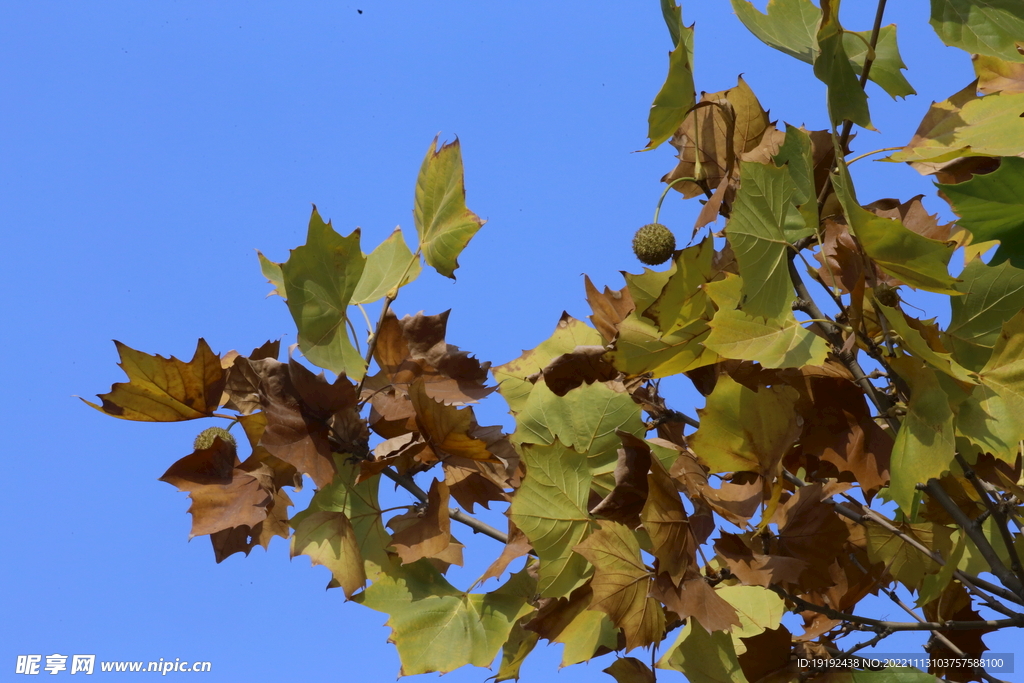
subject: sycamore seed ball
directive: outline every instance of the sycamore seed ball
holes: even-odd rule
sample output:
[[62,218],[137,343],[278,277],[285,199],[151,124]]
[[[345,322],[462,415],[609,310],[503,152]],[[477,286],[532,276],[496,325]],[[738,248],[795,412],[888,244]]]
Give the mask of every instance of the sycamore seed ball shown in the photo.
[[673,234],[665,225],[658,223],[643,225],[636,233],[633,239],[633,251],[637,258],[646,265],[661,265],[671,258],[675,250],[675,238]]
[[237,446],[235,439],[227,430],[219,427],[210,427],[199,434],[194,441],[194,448],[196,451],[208,449],[212,446],[216,438],[219,437],[227,444],[233,447]]

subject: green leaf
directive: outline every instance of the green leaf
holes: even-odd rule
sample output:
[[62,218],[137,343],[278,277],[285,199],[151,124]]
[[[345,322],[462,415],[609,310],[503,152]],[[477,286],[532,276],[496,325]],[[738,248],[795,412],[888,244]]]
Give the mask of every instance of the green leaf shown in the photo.
[[637,647],[645,647],[661,641],[665,628],[665,613],[658,601],[647,596],[653,574],[647,569],[640,553],[640,547],[633,532],[625,525],[609,521],[599,523],[600,528],[573,549],[594,564],[594,576],[591,582],[593,593],[592,609],[607,613],[615,625],[624,631],[627,651]]
[[388,562],[387,548],[392,541],[383,524],[378,500],[379,474],[358,483],[359,465],[347,462],[347,454],[335,454],[334,459],[337,472],[331,483],[317,491],[306,510],[298,512],[288,521],[296,529],[305,522],[306,518],[320,512],[332,512],[342,514],[350,521],[361,557],[380,566]]
[[[869,520],[864,525],[869,559],[873,563],[883,562],[895,579],[911,590],[919,589],[928,573],[933,573],[939,570],[938,564],[926,559],[914,546],[875,522]],[[949,556],[954,546],[952,539],[953,530],[943,525],[931,523],[913,524],[902,523],[896,526],[902,533],[913,538],[923,545],[937,552],[944,558]]]
[[391,641],[396,645],[401,663],[400,676],[434,672],[445,673],[468,664],[481,667],[490,667],[517,620],[534,609],[527,601],[532,597],[535,585],[526,568],[511,577],[505,585],[487,594],[466,593],[454,589],[426,559],[407,565],[390,564],[371,576],[373,583],[353,599],[366,606],[389,615],[387,624],[392,630]]
[[353,294],[351,303],[356,304],[370,303],[384,297],[390,290],[399,288],[415,280],[422,270],[419,260],[410,250],[406,244],[399,227],[367,257],[362,276]]
[[1024,46],[1024,6],[1017,0],[932,0],[930,22],[944,44],[963,49],[968,52],[992,56],[1015,62],[1024,62],[1024,57],[1017,50],[1017,46]]
[[[819,54],[817,33],[822,14],[820,9],[807,0],[770,0],[763,15],[747,0],[731,0],[733,8],[743,24],[764,43],[809,64],[814,64]],[[906,67],[901,58],[897,46],[895,24],[881,27],[869,79],[879,85],[893,97],[904,97],[916,93],[900,72]],[[842,36],[842,45],[854,71],[858,76],[862,71],[871,32],[844,32]]]
[[1024,136],[1024,120],[1019,116],[1024,109],[1024,93],[1000,92],[978,98],[975,93],[975,83],[971,83],[965,89],[943,102],[933,103],[914,136],[904,149],[893,154],[886,160],[902,162],[944,162],[963,157],[982,156],[997,156],[1014,157],[1022,151],[1020,141]]
[[825,362],[829,349],[826,342],[803,327],[790,312],[783,317],[762,321],[730,306],[730,297],[724,290],[739,278],[731,276],[725,280],[708,284],[707,290],[720,306],[710,324],[712,331],[703,344],[721,357],[760,362],[766,368],[800,367],[804,365],[819,365]]
[[706,323],[714,314],[714,307],[702,286],[714,279],[718,273],[713,264],[715,253],[713,239],[709,236],[696,245],[681,250],[673,261],[669,271],[670,275],[655,298],[647,307],[643,308],[633,299],[643,317],[653,321],[662,333],[669,335],[688,327],[696,322]]
[[353,527],[343,512],[327,511],[318,511],[307,515],[298,523],[291,539],[291,558],[303,554],[309,556],[313,564],[324,565],[331,571],[334,581],[343,588],[346,598],[351,598],[354,593],[364,586],[366,578],[363,561]]
[[[1024,163],[1024,159],[1015,156],[1003,158],[998,169],[991,173],[973,176],[970,180],[957,184],[938,184],[939,188],[948,198],[960,218],[958,225],[971,231],[974,243],[999,240],[1000,246],[989,263],[994,266],[1008,260],[1015,268],[1024,268]],[[1024,119],[1017,118],[1021,123],[1017,146],[1024,140]],[[1024,111],[1024,95],[1022,95],[1020,110]]]
[[658,663],[658,668],[679,670],[684,674],[690,683],[748,683],[740,666],[730,634],[725,632],[716,632],[710,635],[693,619],[683,628],[674,644]]
[[521,667],[526,658],[534,649],[539,639],[539,634],[535,632],[524,630],[521,620],[514,625],[507,641],[502,647],[502,655],[499,665],[499,670],[494,679],[497,683],[508,680],[519,680]]
[[731,634],[733,639],[753,637],[769,629],[775,629],[779,627],[782,617],[786,612],[785,601],[772,591],[764,587],[736,585],[732,586],[721,585],[716,588],[718,595],[728,602],[736,609],[741,625],[732,629]]
[[833,125],[837,126],[845,119],[865,128],[873,130],[868,109],[866,94],[860,86],[858,75],[854,70],[845,49],[844,31],[839,22],[839,0],[821,0],[822,16],[816,37],[820,52],[814,60],[814,75],[826,84],[829,114]]
[[669,70],[665,82],[653,101],[649,115],[649,142],[642,152],[655,149],[674,134],[695,104],[695,91],[693,75],[693,28],[682,25],[680,8],[676,8],[679,12],[679,23],[674,32],[675,47],[669,54]]
[[765,14],[760,13],[749,0],[731,0],[733,9],[740,20],[755,36],[768,45],[809,64],[813,63],[818,51],[816,34],[822,11],[808,0],[769,0]]
[[591,475],[584,455],[556,441],[548,446],[524,444],[521,449],[527,473],[511,504],[508,516],[526,535],[540,560],[538,591],[543,597],[564,597],[586,580],[590,573],[588,565],[583,557],[572,552],[572,548],[584,539],[594,526],[588,511]]
[[938,598],[949,584],[963,556],[967,538],[966,534],[959,532],[957,542],[952,554],[945,558],[945,563],[939,571],[925,576],[918,594],[916,604],[919,608]]
[[609,490],[613,484],[612,475],[621,441],[615,432],[622,430],[642,438],[646,430],[641,419],[641,409],[627,393],[615,391],[602,382],[584,384],[571,390],[563,397],[556,396],[542,381],[537,383],[520,413],[516,416],[517,428],[512,440],[526,444],[550,445],[557,441],[587,456],[587,463],[594,474],[605,480],[600,488]]
[[793,183],[792,201],[797,207],[803,219],[805,229],[802,234],[787,232],[786,239],[791,242],[805,235],[814,234],[818,228],[819,221],[815,188],[813,151],[811,139],[805,130],[793,126],[787,123],[785,137],[779,151],[773,158],[774,165],[785,168]]
[[832,176],[832,181],[851,230],[872,260],[886,272],[898,278],[910,286],[942,294],[957,295],[956,280],[948,274],[948,263],[956,244],[929,239],[908,229],[898,220],[877,216],[859,205],[846,164],[840,160],[838,173]]
[[890,492],[892,498],[907,515],[911,512],[916,484],[926,482],[931,478],[938,478],[948,470],[955,454],[955,437],[953,427],[953,414],[946,394],[939,382],[936,372],[921,360],[908,356],[890,358],[890,366],[910,385],[911,395],[907,408],[907,413],[897,434],[892,452],[890,470],[891,475]]
[[673,47],[680,43],[681,29],[683,27],[682,14],[682,8],[676,4],[675,0],[660,0],[662,14],[670,34]]
[[299,347],[311,363],[339,374],[343,373],[358,382],[366,372],[363,359],[350,340],[347,328],[347,309],[364,269],[365,259],[360,249],[358,228],[349,237],[341,237],[328,223],[324,223],[314,207],[310,221],[306,245],[293,249],[288,260],[281,267],[288,295],[287,303],[297,327]]
[[557,356],[572,352],[576,346],[587,346],[600,345],[602,341],[599,333],[583,322],[563,313],[553,333],[549,338],[532,350],[525,350],[521,356],[491,370],[498,385],[498,391],[505,399],[514,415],[524,408],[534,385],[528,378],[543,369]]
[[711,474],[744,471],[756,472],[766,476],[774,473],[776,466],[800,433],[796,420],[795,404],[800,396],[795,389],[782,384],[771,387],[760,387],[756,392],[723,375],[717,380],[714,390],[707,398],[706,407],[697,411],[700,416],[700,428],[689,438],[692,449]]
[[458,266],[457,257],[485,222],[467,208],[465,201],[464,175],[460,143],[458,139],[437,149],[437,136],[430,145],[421,167],[416,185],[414,211],[414,219],[420,242],[420,248],[426,262],[444,276],[455,279],[454,272]]
[[603,612],[588,609],[581,612],[551,641],[564,644],[561,666],[564,667],[590,660],[601,646],[611,650],[618,649],[618,637],[619,631],[612,623],[608,615]]
[[[938,352],[931,348],[920,332],[909,324],[901,310],[887,306],[877,301],[872,301],[873,306],[884,314],[886,320],[901,337],[901,346],[936,369],[962,382],[975,385],[978,381],[963,367],[953,359],[949,353]],[[953,302],[958,299],[952,298]]]
[[1003,324],[989,360],[978,374],[981,384],[975,388],[969,399],[961,404],[957,424],[959,431],[978,446],[1012,465],[1018,453],[1019,443],[1024,437],[1024,312],[1020,312]]
[[282,264],[271,261],[265,257],[262,253],[257,250],[257,254],[260,262],[261,271],[264,276],[275,288],[266,296],[278,295],[286,299],[287,297],[283,274],[281,268]]
[[986,265],[980,258],[970,261],[959,276],[961,281],[956,288],[965,295],[951,298],[952,313],[951,320],[946,332],[954,356],[960,364],[972,371],[978,371],[985,365],[998,338],[1003,324],[1024,307],[1024,270],[1012,267],[1006,260],[998,265]]
[[[869,80],[876,83],[893,98],[906,97],[917,93],[902,74],[902,70],[907,68],[899,53],[896,36],[896,25],[892,24],[880,28],[875,49],[875,57],[869,72]],[[861,32],[846,32],[843,37],[843,43],[847,54],[859,75],[862,71],[870,40],[871,30]]]
[[786,169],[753,162],[741,162],[741,182],[726,229],[730,242],[735,253],[742,279],[743,300],[741,305],[746,314],[772,319],[791,311],[792,287],[788,270],[789,242],[785,233],[786,218],[788,213],[795,208],[792,202],[795,186]]
[[662,334],[656,325],[638,316],[633,312],[619,324],[619,334],[609,355],[615,368],[631,377],[649,374],[654,378],[666,377],[715,363],[718,359],[717,355],[709,350],[702,344],[710,332],[707,321],[699,320],[670,334]]

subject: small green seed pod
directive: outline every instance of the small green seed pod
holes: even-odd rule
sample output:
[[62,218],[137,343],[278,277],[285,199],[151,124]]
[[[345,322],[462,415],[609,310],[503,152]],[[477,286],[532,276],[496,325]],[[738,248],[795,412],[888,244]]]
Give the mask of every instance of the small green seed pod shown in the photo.
[[632,242],[634,254],[641,262],[648,265],[661,265],[671,258],[675,250],[675,238],[673,234],[665,225],[658,223],[643,225],[635,234]]

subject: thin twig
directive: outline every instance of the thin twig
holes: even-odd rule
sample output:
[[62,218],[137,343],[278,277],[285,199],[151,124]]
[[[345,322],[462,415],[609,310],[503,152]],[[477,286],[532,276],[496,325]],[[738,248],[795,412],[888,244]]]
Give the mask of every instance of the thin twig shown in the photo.
[[989,492],[978,477],[974,470],[958,451],[955,457],[964,472],[966,477],[970,481],[994,519],[1008,553],[1011,564],[1010,568],[1018,579],[1024,584],[1024,572],[1015,546],[1013,537],[1007,524],[1007,519],[1001,508],[990,497]]

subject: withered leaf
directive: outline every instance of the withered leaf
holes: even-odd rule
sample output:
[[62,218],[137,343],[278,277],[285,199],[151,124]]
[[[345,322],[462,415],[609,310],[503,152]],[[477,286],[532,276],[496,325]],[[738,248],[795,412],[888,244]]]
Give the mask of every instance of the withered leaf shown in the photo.
[[613,341],[618,334],[618,325],[636,308],[628,287],[615,291],[606,286],[603,292],[598,291],[588,276],[585,276],[585,285],[587,300],[593,312],[590,317],[591,321],[606,343]]
[[677,585],[685,574],[689,566],[694,563],[697,544],[690,527],[689,520],[673,480],[657,458],[650,458],[650,471],[647,476],[648,486],[648,493],[646,502],[641,513],[642,522],[652,541],[652,552],[658,560],[659,570],[670,577]]
[[619,374],[612,364],[605,358],[606,350],[603,346],[590,345],[592,346],[578,346],[570,353],[558,355],[539,373],[554,395],[564,396],[571,390],[583,384],[590,384],[596,381],[605,382],[614,380]]
[[708,585],[703,576],[693,570],[677,586],[667,574],[659,574],[651,589],[651,595],[664,603],[667,608],[677,614],[681,619],[694,618],[710,633],[717,631],[729,631],[734,626],[739,626],[741,623],[735,607],[718,595],[715,589]]
[[109,393],[100,395],[102,406],[82,399],[86,404],[109,415],[122,419],[141,421],[174,422],[212,416],[219,405],[225,378],[219,357],[214,354],[204,339],[200,338],[193,358],[186,363],[174,357],[166,358],[137,351],[115,340],[121,360],[119,364],[129,378],[129,383],[115,383]]
[[781,624],[777,629],[767,629],[759,635],[740,639],[747,650],[738,656],[738,660],[748,681],[760,681],[772,673],[790,666],[790,653],[792,645],[792,636],[789,630]]
[[509,484],[505,464],[466,459],[456,456],[448,456],[443,462],[445,481],[453,498],[468,512],[472,513],[475,505],[479,504],[485,508],[492,502],[509,500],[503,489]]
[[[477,424],[471,407],[458,408],[441,403],[429,397],[423,379],[418,379],[409,386],[409,396],[416,411],[416,419],[419,430],[440,459],[446,455],[458,456],[473,460],[498,461],[496,454],[490,448],[496,448],[501,439],[493,439],[489,442],[485,439],[477,436],[481,429]],[[492,431],[486,431],[482,434],[486,437],[494,437]]]
[[939,225],[937,214],[928,214],[920,200],[924,195],[919,194],[905,202],[890,198],[878,200],[863,207],[879,216],[899,220],[910,230],[930,239],[945,241],[951,239],[953,224]]
[[509,525],[508,540],[500,555],[488,568],[476,583],[482,583],[490,578],[498,578],[504,573],[511,562],[528,554],[532,548],[524,533],[509,519]]
[[[424,510],[411,512],[392,519],[387,525],[395,530],[392,539],[392,544],[404,564],[410,564],[422,558],[438,558],[445,554],[452,541],[448,506],[449,494],[447,486],[442,481],[434,480],[428,492],[428,501]],[[461,552],[457,562],[453,562],[446,556],[445,561],[461,565]]]
[[617,450],[617,460],[614,472],[614,487],[601,502],[590,510],[591,515],[598,515],[624,524],[632,528],[639,525],[639,514],[646,502],[648,490],[648,474],[652,460],[650,447],[641,439],[622,430],[616,432],[624,447]]
[[752,539],[751,533],[740,535],[724,532],[714,545],[715,550],[724,560],[733,574],[745,585],[754,585],[767,587],[770,583],[798,584],[804,571],[808,566],[806,561],[796,558],[767,554],[753,549],[748,543],[760,543],[760,539]]

